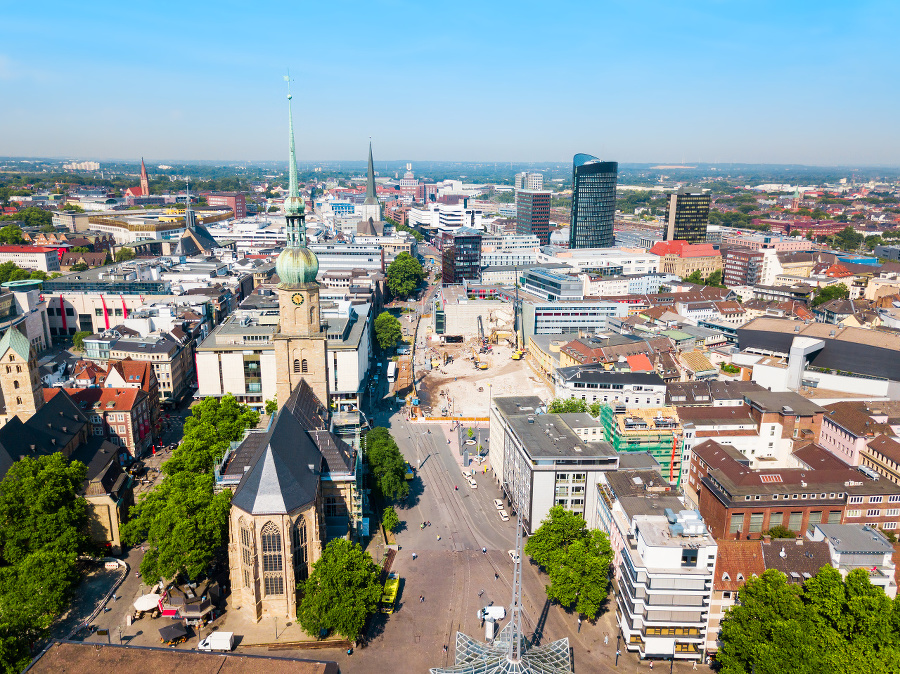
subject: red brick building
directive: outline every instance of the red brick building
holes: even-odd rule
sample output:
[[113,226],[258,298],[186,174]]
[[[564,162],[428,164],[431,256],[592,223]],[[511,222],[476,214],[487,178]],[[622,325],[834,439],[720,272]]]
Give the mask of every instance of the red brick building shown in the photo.
[[238,192],[202,192],[201,195],[206,197],[209,206],[224,206],[232,209],[235,218],[244,218],[246,215],[246,205],[245,194]]
[[780,525],[801,535],[816,525],[831,523],[867,524],[888,530],[897,529],[900,521],[900,486],[886,480],[874,480],[847,465],[817,445],[811,443],[795,451],[791,458],[796,467],[753,470],[749,468],[749,460],[732,447],[709,440],[695,447],[690,458],[688,474],[697,486],[699,510],[715,538],[734,540],[760,538],[763,532]]

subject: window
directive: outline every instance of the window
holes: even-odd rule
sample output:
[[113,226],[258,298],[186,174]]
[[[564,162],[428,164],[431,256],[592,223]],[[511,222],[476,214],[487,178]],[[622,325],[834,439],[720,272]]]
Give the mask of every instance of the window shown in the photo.
[[884,497],[880,496],[872,496],[870,497],[869,498],[869,503],[874,504],[878,503],[882,503]]
[[880,516],[881,512],[880,509],[871,509],[867,510],[867,516],[870,517],[876,517]]
[[295,359],[293,365],[293,369],[294,373],[300,373],[300,363],[299,359]]
[[888,501],[891,503],[900,503],[900,495],[890,495]]
[[862,511],[860,510],[848,510],[846,513],[846,517],[849,518],[857,518],[862,516]]
[[304,373],[308,373],[308,363],[306,359],[301,360],[301,372]]
[[252,532],[241,519],[240,528],[241,538],[242,560],[246,568],[252,567],[252,558],[253,536]]
[[863,497],[859,496],[851,496],[849,499],[849,503],[854,504],[858,504],[863,502]]
[[762,527],[763,523],[764,513],[754,513],[750,515],[749,533],[758,533],[762,531]]
[[885,516],[891,517],[900,516],[900,509],[889,509],[884,512]]
[[17,405],[22,405],[22,399],[21,397],[17,397],[16,400]]
[[261,539],[264,581],[264,595],[271,595],[284,594],[284,581],[282,571],[282,544],[280,532],[274,522],[269,522],[262,528]]
[[729,531],[731,533],[740,533],[743,529],[743,524],[744,516],[741,512],[740,514],[735,514],[731,515]]
[[885,530],[893,530],[897,528],[898,523],[896,522],[886,522],[881,525],[881,528]]
[[783,525],[783,512],[775,512],[770,514],[769,525],[769,529]]
[[797,532],[801,532],[801,528],[803,516],[803,512],[790,512],[787,528],[792,531]]
[[13,383],[14,385],[14,389],[19,389],[20,387],[20,385],[18,381],[16,380],[15,379]]
[[305,519],[301,516],[296,522],[292,531],[293,563],[294,563],[295,581],[306,579],[308,572],[308,557],[307,532]]

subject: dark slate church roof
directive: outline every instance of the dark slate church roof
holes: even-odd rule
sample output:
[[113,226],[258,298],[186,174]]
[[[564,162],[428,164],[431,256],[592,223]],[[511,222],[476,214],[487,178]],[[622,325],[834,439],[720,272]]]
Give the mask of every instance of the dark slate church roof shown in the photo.
[[279,414],[267,439],[254,458],[253,462],[236,489],[232,504],[251,514],[283,514],[292,512],[315,501],[318,489],[319,474],[323,466],[323,457],[309,435],[296,419],[282,410]]
[[354,450],[342,440],[327,430],[323,416],[326,410],[305,381],[301,381],[275,419],[270,430],[266,434],[252,433],[247,436],[238,450],[253,447],[255,451],[247,469],[235,491],[232,504],[251,514],[284,514],[292,512],[315,501],[321,473],[354,473]]

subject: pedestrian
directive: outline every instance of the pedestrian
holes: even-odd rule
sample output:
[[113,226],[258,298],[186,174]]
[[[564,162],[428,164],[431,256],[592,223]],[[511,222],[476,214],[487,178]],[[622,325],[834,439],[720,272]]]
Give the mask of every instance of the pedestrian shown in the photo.
[[607,645],[608,645],[609,639],[608,635],[605,635],[604,638],[604,644]]
[[484,590],[483,589],[479,591],[478,595],[479,599],[484,594]]
[[417,557],[417,553],[413,552],[412,555],[412,559],[415,561]]
[[692,666],[692,670],[697,670],[697,661],[693,661]]
[[486,547],[483,547],[482,550],[483,554],[486,554]]
[[653,670],[653,662],[652,659],[649,663],[649,669]]
[[437,538],[437,541],[440,541],[441,540],[441,536],[438,534],[436,538]]
[[499,575],[496,571],[494,574],[495,580],[497,580],[499,579]]
[[347,654],[348,656],[352,655],[353,649],[351,646],[349,649],[348,647]]
[[448,647],[445,643],[445,645],[443,645],[443,652],[445,655],[448,651]]
[[577,628],[578,633],[580,633],[581,623],[582,625],[582,619],[579,617],[577,621],[578,630]]
[[420,602],[422,603],[426,602],[425,601],[424,595],[420,595]]

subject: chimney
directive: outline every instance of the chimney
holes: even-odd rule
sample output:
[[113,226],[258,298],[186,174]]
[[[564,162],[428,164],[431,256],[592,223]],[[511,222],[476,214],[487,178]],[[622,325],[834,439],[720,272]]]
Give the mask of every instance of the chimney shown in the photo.
[[769,544],[771,541],[771,535],[766,534],[762,536],[762,542],[765,544]]

